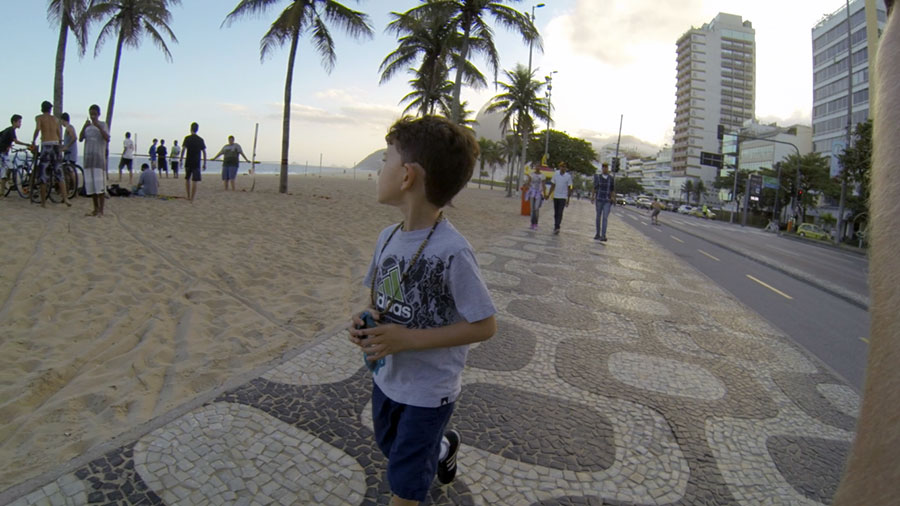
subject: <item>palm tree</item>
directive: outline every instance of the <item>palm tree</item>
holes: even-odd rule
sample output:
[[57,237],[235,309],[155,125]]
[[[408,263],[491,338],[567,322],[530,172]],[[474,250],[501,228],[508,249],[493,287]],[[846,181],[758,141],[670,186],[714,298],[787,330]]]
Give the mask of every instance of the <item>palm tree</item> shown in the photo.
[[699,180],[695,186],[694,191],[696,195],[697,199],[697,204],[700,205],[702,198],[708,191],[705,184],[703,180]]
[[[512,125],[522,142],[520,146],[522,150],[521,163],[518,174],[520,175],[524,167],[528,138],[532,134],[535,117],[546,122],[549,114],[547,105],[542,93],[542,89],[546,83],[533,79],[534,71],[530,72],[520,63],[513,71],[504,71],[508,82],[499,83],[503,92],[492,98],[486,112],[504,111],[504,115],[502,119],[502,131],[506,132]],[[511,196],[511,187],[507,196]]]
[[520,138],[514,135],[506,135],[502,144],[502,151],[507,163],[507,196],[511,196],[511,191],[512,171],[521,153],[521,145]]
[[[405,112],[418,107],[420,115],[433,114],[438,106],[449,114],[453,84],[448,78],[450,70],[455,64],[462,38],[451,18],[452,10],[445,5],[426,9],[414,9],[402,14],[392,12],[393,21],[386,27],[386,32],[394,32],[398,37],[399,46],[384,59],[379,69],[382,73],[380,83],[385,83],[401,71],[412,72],[416,77],[408,82],[414,90],[402,99],[400,103],[411,102]],[[466,83],[477,88],[486,86],[486,80],[474,64],[466,60],[463,70]],[[483,40],[477,39],[470,43],[481,47]],[[421,54],[421,63],[417,69],[411,68],[419,59]]]
[[88,0],[50,0],[47,11],[48,18],[53,25],[59,24],[59,33],[55,65],[53,104],[55,113],[58,117],[63,112],[63,80],[66,50],[68,34],[71,31],[75,37],[81,56],[85,53],[87,45],[87,25],[84,15],[88,6]]
[[[261,39],[260,58],[262,62],[272,50],[289,42],[290,46],[285,84],[283,111],[282,145],[279,192],[287,193],[287,185],[292,81],[296,56],[301,32],[308,32],[316,49],[322,58],[322,64],[328,73],[333,69],[336,57],[333,39],[329,30],[328,23],[336,24],[354,38],[365,37],[372,37],[373,31],[368,22],[368,16],[361,12],[355,11],[333,0],[291,0]],[[262,14],[278,0],[241,0],[231,13],[226,16],[223,25],[229,25],[243,16]]]
[[493,31],[485,19],[489,15],[500,25],[519,32],[522,36],[525,43],[534,44],[541,48],[540,37],[529,16],[503,4],[503,0],[498,1],[484,0],[426,0],[423,5],[411,9],[407,13],[422,10],[436,9],[441,10],[450,9],[453,13],[451,19],[458,31],[462,31],[461,47],[457,55],[456,74],[453,91],[451,117],[455,122],[459,120],[461,108],[460,96],[464,72],[470,52],[483,54],[487,59],[488,64],[496,79],[499,62],[499,57],[493,42]]
[[172,61],[172,56],[162,35],[167,35],[172,41],[177,43],[177,39],[169,26],[171,20],[170,5],[180,5],[181,0],[91,0],[91,4],[86,14],[86,22],[106,20],[95,43],[95,58],[99,53],[103,44],[109,37],[116,37],[117,43],[109,100],[106,112],[107,127],[111,129],[115,100],[116,89],[123,47],[138,48],[144,36],[148,36],[155,45],[161,49],[168,61]]
[[[483,137],[477,139],[480,149],[480,154],[479,189],[481,186],[481,179],[486,175],[485,168],[486,163],[491,169],[491,178],[493,183],[493,173],[496,169],[496,164],[503,163],[504,159],[503,150],[504,148],[502,144]],[[494,188],[492,183],[491,189]]]
[[681,189],[682,193],[687,195],[686,203],[690,203],[690,197],[694,190],[694,186],[691,180],[686,180],[682,185]]

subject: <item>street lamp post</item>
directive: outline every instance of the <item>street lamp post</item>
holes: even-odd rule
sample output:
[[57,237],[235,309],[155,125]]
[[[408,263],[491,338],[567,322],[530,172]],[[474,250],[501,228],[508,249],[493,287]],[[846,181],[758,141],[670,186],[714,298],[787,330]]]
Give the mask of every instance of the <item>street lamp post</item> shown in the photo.
[[[522,141],[521,166],[517,172],[516,183],[516,191],[519,191],[521,184],[526,162],[526,157],[529,132],[524,131],[524,125],[522,125]],[[529,52],[528,75],[530,81],[532,70],[533,41],[529,43]],[[544,3],[539,3],[532,6],[531,21],[533,26],[535,18],[535,9],[546,6]],[[521,123],[521,118],[519,120]]]
[[544,161],[548,160],[549,148],[549,138],[552,119],[552,108],[551,104],[552,90],[552,75],[559,71],[552,71],[549,75],[545,76],[545,81],[547,84],[547,114],[548,112],[547,129],[545,139]]

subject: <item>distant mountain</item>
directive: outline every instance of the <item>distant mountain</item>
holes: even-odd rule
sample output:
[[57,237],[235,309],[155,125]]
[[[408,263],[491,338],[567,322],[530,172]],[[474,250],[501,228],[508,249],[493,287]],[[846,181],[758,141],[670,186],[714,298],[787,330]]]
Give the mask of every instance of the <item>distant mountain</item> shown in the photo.
[[383,159],[387,148],[381,148],[370,154],[352,168],[360,170],[378,171],[383,166]]
[[[636,137],[629,135],[623,135],[619,145],[619,151],[633,156],[637,155],[643,157],[656,155],[662,147],[642,140]],[[611,135],[607,136],[594,134],[590,136],[582,137],[593,145],[592,146],[598,153],[602,152],[605,148],[610,148],[614,149],[617,141],[617,135]]]

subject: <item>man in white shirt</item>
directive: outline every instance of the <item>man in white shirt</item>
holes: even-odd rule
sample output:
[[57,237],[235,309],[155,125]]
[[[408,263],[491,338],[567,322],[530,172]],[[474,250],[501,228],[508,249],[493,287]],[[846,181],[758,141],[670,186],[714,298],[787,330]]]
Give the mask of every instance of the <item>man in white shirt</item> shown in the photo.
[[554,174],[551,180],[551,186],[549,192],[553,195],[554,209],[554,227],[553,234],[557,235],[559,232],[564,210],[568,205],[572,190],[573,182],[572,174],[567,171],[567,167],[565,162],[560,162],[557,170]]
[[131,138],[131,133],[126,131],[123,143],[123,150],[118,167],[119,175],[119,182],[122,178],[122,169],[127,166],[129,174],[129,184],[131,184],[133,173],[133,160],[135,148],[134,143]]

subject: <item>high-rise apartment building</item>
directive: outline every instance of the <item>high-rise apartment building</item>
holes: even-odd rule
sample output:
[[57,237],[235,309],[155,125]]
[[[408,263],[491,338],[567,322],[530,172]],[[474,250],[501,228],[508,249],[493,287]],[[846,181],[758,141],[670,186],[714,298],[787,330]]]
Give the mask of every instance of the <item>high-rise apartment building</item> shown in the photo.
[[[870,112],[871,93],[869,85],[870,77],[870,62],[874,62],[878,40],[886,19],[886,11],[882,0],[855,0],[850,3],[850,30],[847,26],[847,7],[843,6],[835,12],[825,17],[812,28],[813,64],[813,151],[831,157],[833,174],[837,172],[838,166],[835,154],[840,153],[847,143],[848,114],[850,110],[848,104],[852,96],[851,128],[871,117]],[[848,57],[852,53],[852,63]]]
[[755,32],[750,21],[745,21],[739,16],[720,12],[713,20],[699,28],[693,28],[682,35],[677,42],[677,80],[674,143],[672,150],[672,182],[677,186],[681,180],[701,179],[710,187],[716,176],[716,168],[700,164],[701,152],[719,153],[718,125],[724,125],[728,130],[738,131],[745,121],[755,118],[756,77],[755,66],[756,57]]

